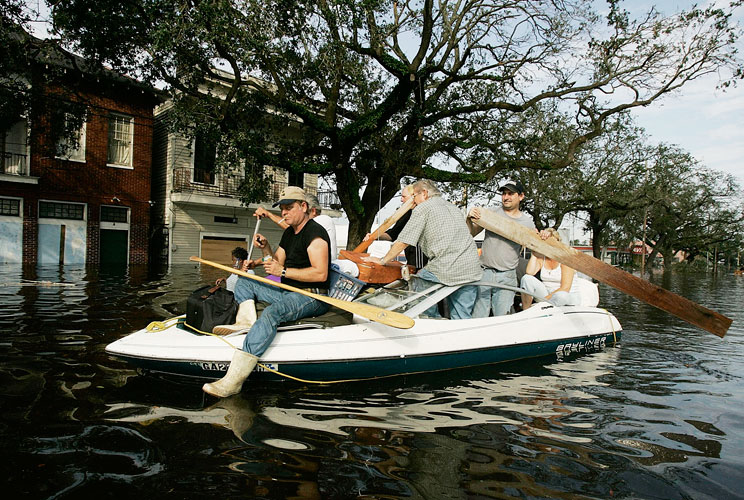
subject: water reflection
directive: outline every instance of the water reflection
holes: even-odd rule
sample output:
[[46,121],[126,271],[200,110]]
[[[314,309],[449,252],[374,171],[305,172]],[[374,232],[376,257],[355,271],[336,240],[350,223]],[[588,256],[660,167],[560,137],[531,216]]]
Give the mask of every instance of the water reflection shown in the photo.
[[[582,466],[603,470],[606,466],[594,459],[597,416],[584,403],[598,398],[589,389],[606,385],[601,379],[609,375],[618,357],[618,348],[567,362],[533,366],[535,373],[498,374],[495,378],[462,381],[454,386],[447,375],[401,388],[383,381],[375,392],[331,387],[291,387],[267,396],[264,387],[249,388],[248,392],[217,402],[201,410],[118,403],[110,406],[104,417],[117,422],[137,422],[149,425],[155,420],[181,418],[196,424],[218,425],[230,430],[240,443],[223,453],[230,457],[229,469],[249,476],[269,480],[274,487],[263,492],[274,499],[284,494],[323,499],[346,490],[360,494],[413,495],[422,498],[458,497],[467,494],[503,494],[517,486],[538,496],[552,497],[561,490],[520,469],[532,461],[578,460]],[[330,484],[313,478],[329,467],[333,470],[334,483]],[[408,381],[422,382],[422,376]]]
[[737,498],[744,471],[744,395],[741,388],[744,375],[744,281],[685,275],[653,276],[655,280],[736,320],[723,341],[613,290],[602,288],[602,302],[616,314],[625,328],[622,346],[559,363],[521,363],[336,386],[309,386],[293,383],[249,384],[239,396],[221,401],[206,397],[196,384],[142,375],[103,352],[106,344],[152,321],[182,313],[189,291],[216,278],[218,273],[189,265],[161,274],[142,268],[66,268],[0,269],[0,438],[8,461],[15,464],[7,478],[8,492],[24,498],[76,498],[84,495],[133,497],[137,495],[187,497],[210,495],[276,498],[347,498],[352,495],[382,498],[549,497]]

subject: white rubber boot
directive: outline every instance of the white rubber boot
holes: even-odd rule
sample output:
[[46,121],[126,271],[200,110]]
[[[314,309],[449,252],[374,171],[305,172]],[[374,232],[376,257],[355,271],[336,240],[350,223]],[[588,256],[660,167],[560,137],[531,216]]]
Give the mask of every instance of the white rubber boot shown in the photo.
[[249,329],[255,322],[257,318],[257,315],[254,300],[247,300],[241,303],[240,303],[236,318],[236,322],[232,325],[218,325],[213,328],[212,333],[219,335],[228,335],[240,331]]
[[203,391],[211,395],[222,398],[234,395],[241,391],[243,383],[253,370],[258,362],[258,357],[241,350],[236,350],[233,356],[226,375],[221,379],[212,383],[207,383],[203,385]]

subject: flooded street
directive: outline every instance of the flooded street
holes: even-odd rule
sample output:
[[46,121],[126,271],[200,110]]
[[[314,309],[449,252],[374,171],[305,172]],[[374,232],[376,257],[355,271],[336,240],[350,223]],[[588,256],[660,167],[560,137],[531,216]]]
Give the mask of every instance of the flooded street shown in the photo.
[[696,274],[654,275],[651,281],[735,319],[724,340],[604,286],[600,305],[611,310],[625,328],[620,346],[561,362],[553,359],[329,386],[284,382],[245,383],[243,393],[223,401],[204,395],[198,383],[141,374],[103,351],[107,344],[152,322],[183,313],[188,293],[220,276],[219,272],[187,264],[161,274],[142,269],[56,268],[0,269],[0,363],[1,391],[0,442],[5,453],[3,488],[13,498],[263,498],[595,498],[724,499],[744,496],[744,276]]

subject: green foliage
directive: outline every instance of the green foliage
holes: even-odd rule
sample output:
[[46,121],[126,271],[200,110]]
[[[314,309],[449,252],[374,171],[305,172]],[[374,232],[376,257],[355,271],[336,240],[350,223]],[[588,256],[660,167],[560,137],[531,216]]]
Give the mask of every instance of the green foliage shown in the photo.
[[[334,180],[351,226],[351,244],[370,227],[381,196],[383,204],[396,195],[402,177],[428,177],[445,182],[483,183],[508,171],[562,169],[574,161],[581,146],[600,134],[609,117],[633,107],[645,105],[710,71],[737,71],[736,33],[724,15],[700,9],[666,18],[655,12],[635,20],[613,1],[610,18],[603,20],[593,12],[589,1],[535,2],[527,0],[458,2],[425,0],[381,1],[357,0],[249,0],[184,2],[169,0],[133,0],[125,4],[103,0],[70,0],[52,5],[56,32],[81,53],[150,82],[163,82],[181,108],[178,124],[187,132],[194,123],[210,122],[219,131],[220,151],[240,153],[249,164],[266,164],[289,169],[306,168]],[[536,123],[530,117],[565,116],[571,119]]]

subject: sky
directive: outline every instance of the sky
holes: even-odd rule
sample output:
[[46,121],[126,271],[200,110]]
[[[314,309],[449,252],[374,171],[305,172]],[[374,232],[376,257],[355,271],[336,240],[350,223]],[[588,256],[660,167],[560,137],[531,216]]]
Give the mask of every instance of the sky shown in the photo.
[[[667,95],[645,108],[635,108],[632,112],[637,124],[645,128],[652,143],[667,143],[677,145],[694,156],[700,163],[710,168],[735,175],[744,188],[744,80],[738,81],[738,86],[729,88],[724,91],[715,89],[719,81],[718,75],[709,75],[702,79],[688,83],[676,94]],[[653,2],[659,10],[667,15],[691,6],[695,2],[686,0],[666,0]],[[623,1],[623,6],[632,12],[647,11],[650,2],[638,0]],[[744,29],[744,8],[740,7],[735,19]],[[697,1],[702,6],[709,4],[727,5],[728,0],[721,0],[713,2]],[[740,57],[744,57],[744,40],[740,39],[737,44]]]
[[717,78],[712,77],[705,80],[691,83],[678,95],[668,97],[645,108],[639,108],[633,111],[637,124],[645,128],[652,143],[669,143],[678,145],[690,153],[702,164],[712,169],[727,172],[738,177],[740,184],[744,185],[744,80],[735,88],[731,88],[724,92],[715,89]]

